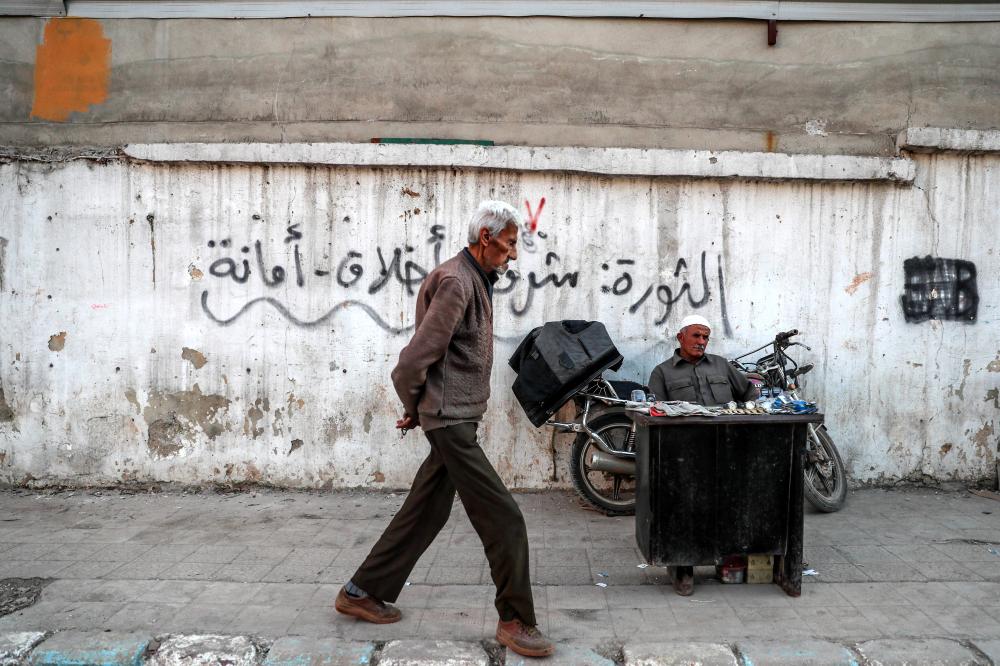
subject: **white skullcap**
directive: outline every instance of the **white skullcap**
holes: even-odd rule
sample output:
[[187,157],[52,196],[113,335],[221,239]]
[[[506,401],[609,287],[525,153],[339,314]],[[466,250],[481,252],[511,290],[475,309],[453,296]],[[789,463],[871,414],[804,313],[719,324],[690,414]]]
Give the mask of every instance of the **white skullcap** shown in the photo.
[[678,331],[680,331],[689,326],[694,325],[698,325],[703,326],[711,330],[711,326],[709,322],[706,318],[696,314],[694,315],[690,315],[684,318],[681,322]]

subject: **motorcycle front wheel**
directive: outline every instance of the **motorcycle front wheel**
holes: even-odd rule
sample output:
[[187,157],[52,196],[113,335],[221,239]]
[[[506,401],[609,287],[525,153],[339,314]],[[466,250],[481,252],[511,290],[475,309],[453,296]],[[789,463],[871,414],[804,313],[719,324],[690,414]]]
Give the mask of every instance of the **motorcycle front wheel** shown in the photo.
[[806,459],[804,463],[804,497],[820,512],[836,512],[843,507],[847,494],[847,479],[845,467],[838,450],[824,425],[809,424],[806,451]]
[[[636,480],[634,475],[611,473],[592,469],[589,464],[593,453],[600,451],[585,433],[579,433],[576,438],[571,453],[570,468],[572,481],[577,492],[588,504],[610,516],[631,515],[635,514],[636,492]],[[622,409],[605,413],[590,419],[587,425],[596,433],[614,450],[634,452],[633,422]]]

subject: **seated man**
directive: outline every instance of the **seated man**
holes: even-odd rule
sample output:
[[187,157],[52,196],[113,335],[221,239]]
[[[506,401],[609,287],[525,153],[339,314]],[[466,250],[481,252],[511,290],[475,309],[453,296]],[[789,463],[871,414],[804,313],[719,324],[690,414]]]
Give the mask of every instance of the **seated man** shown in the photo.
[[[657,400],[680,400],[707,406],[724,404],[734,400],[742,402],[756,399],[758,395],[756,387],[723,357],[706,353],[711,331],[709,321],[698,315],[691,315],[682,320],[676,337],[680,345],[671,358],[658,365],[652,372],[648,384],[650,390]],[[675,591],[682,596],[690,596],[693,591],[693,566],[677,566],[669,568]]]

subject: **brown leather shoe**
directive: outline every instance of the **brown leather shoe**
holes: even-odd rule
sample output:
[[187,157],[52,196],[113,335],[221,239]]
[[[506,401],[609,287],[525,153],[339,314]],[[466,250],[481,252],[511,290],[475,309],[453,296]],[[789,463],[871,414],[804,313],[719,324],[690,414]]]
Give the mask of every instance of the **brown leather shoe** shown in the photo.
[[692,596],[694,585],[693,570],[693,566],[673,566],[668,568],[674,590],[679,596]]
[[534,626],[527,625],[518,619],[508,621],[498,621],[496,633],[496,640],[520,655],[530,657],[542,657],[552,655],[556,646],[548,639]]
[[386,624],[398,622],[401,618],[401,613],[398,608],[375,599],[369,596],[360,598],[349,596],[343,587],[336,596],[335,609],[340,613],[352,616],[371,623],[380,624]]

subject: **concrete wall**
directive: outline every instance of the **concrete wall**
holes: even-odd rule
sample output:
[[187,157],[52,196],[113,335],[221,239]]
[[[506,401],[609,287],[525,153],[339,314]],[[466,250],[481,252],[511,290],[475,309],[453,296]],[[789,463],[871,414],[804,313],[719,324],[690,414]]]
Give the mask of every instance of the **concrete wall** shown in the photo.
[[[973,480],[993,476],[997,457],[1000,276],[995,215],[1000,206],[997,155],[916,155],[914,183],[723,180],[437,168],[137,163],[124,159],[47,164],[17,160],[0,165],[0,478],[9,483],[112,483],[122,481],[256,481],[301,487],[405,486],[428,447],[418,432],[401,440],[392,427],[399,411],[387,376],[412,324],[415,289],[424,270],[460,249],[467,213],[484,196],[537,205],[545,197],[537,234],[524,236],[517,281],[501,281],[496,310],[496,358],[491,405],[483,430],[484,447],[509,485],[533,488],[567,484],[567,440],[531,428],[508,390],[514,376],[504,362],[524,333],[548,319],[602,319],[628,359],[620,376],[641,381],[674,348],[668,335],[684,315],[697,311],[717,323],[711,351],[728,355],[763,343],[778,330],[798,327],[816,365],[806,391],[819,401],[856,482],[921,478]],[[975,262],[979,303],[977,321],[906,322],[903,315],[904,259],[927,255]]]
[[[765,22],[534,18],[451,18],[236,20],[184,20],[0,19],[0,79],[5,103],[0,111],[0,145],[27,146],[81,145],[114,146],[134,142],[206,141],[210,142],[361,141],[388,136],[487,139],[505,144],[534,145],[657,147],[835,154],[893,154],[895,133],[909,126],[997,129],[1000,122],[1000,24],[780,23],[777,46],[767,47]],[[66,62],[81,66],[84,73],[65,72]]]

